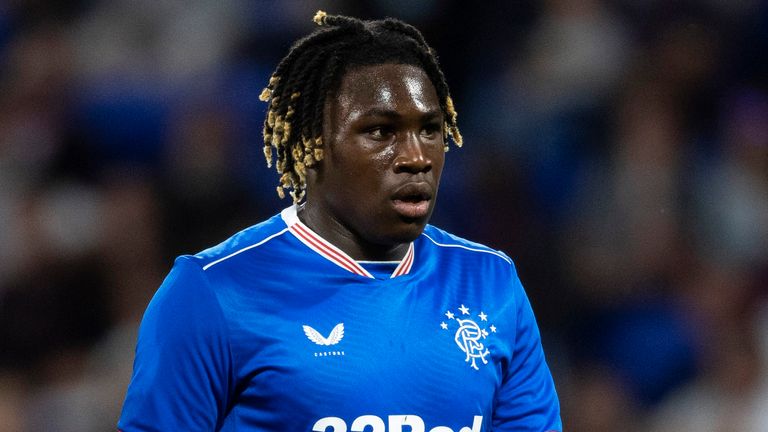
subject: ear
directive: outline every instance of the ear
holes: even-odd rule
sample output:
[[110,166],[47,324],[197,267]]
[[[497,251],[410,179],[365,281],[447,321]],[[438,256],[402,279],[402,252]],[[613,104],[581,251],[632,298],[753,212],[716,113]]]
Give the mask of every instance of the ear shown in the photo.
[[311,167],[306,167],[306,182],[307,190],[311,190],[312,186],[322,180],[323,164],[324,166],[323,160],[315,162]]

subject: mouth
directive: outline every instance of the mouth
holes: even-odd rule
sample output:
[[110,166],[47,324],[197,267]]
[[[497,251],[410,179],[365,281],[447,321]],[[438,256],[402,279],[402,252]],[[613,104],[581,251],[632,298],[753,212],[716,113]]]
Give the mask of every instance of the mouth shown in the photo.
[[392,197],[393,206],[396,212],[403,217],[410,219],[418,219],[425,218],[428,214],[433,196],[431,187],[425,183],[409,183],[399,188]]

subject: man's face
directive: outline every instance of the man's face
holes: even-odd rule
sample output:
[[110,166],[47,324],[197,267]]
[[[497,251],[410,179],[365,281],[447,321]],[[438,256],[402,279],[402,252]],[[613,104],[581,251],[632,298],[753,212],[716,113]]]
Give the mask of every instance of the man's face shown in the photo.
[[347,233],[338,233],[350,237],[359,244],[389,247],[412,241],[421,234],[433,210],[444,160],[443,118],[435,88],[423,70],[416,66],[396,64],[355,67],[343,76],[338,93],[330,96],[326,103],[323,123],[325,154],[315,175],[311,175],[308,187],[308,204],[320,208],[321,212],[335,220],[336,229],[347,229]]

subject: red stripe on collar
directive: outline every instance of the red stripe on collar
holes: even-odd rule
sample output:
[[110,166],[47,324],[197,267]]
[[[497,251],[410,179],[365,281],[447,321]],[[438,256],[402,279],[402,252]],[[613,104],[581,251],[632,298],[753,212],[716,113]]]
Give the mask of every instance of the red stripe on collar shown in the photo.
[[397,267],[392,274],[391,277],[392,278],[406,274],[410,273],[414,259],[414,245],[415,244],[411,243],[405,256]]
[[[297,214],[297,208],[294,204],[294,206],[284,209],[281,214],[291,233],[304,244],[319,254],[340,267],[352,273],[365,277],[375,278],[355,260],[343,251],[317,234],[299,220]],[[412,267],[414,259],[414,245],[411,243],[406,254],[393,272],[391,278],[407,274],[409,273]]]
[[351,272],[359,275],[373,278],[373,276],[348,255],[314,233],[307,227],[300,223],[290,226],[290,231],[296,235],[302,242],[329,260]]

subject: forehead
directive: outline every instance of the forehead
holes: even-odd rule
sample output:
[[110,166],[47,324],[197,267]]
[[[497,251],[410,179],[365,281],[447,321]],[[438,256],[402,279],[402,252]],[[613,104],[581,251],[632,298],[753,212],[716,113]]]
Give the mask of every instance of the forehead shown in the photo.
[[411,111],[422,113],[440,111],[439,102],[436,90],[430,79],[420,67],[406,64],[377,64],[379,65],[358,66],[345,73],[341,80],[339,89],[334,99],[339,109],[347,112],[365,109],[395,111],[405,113]]

